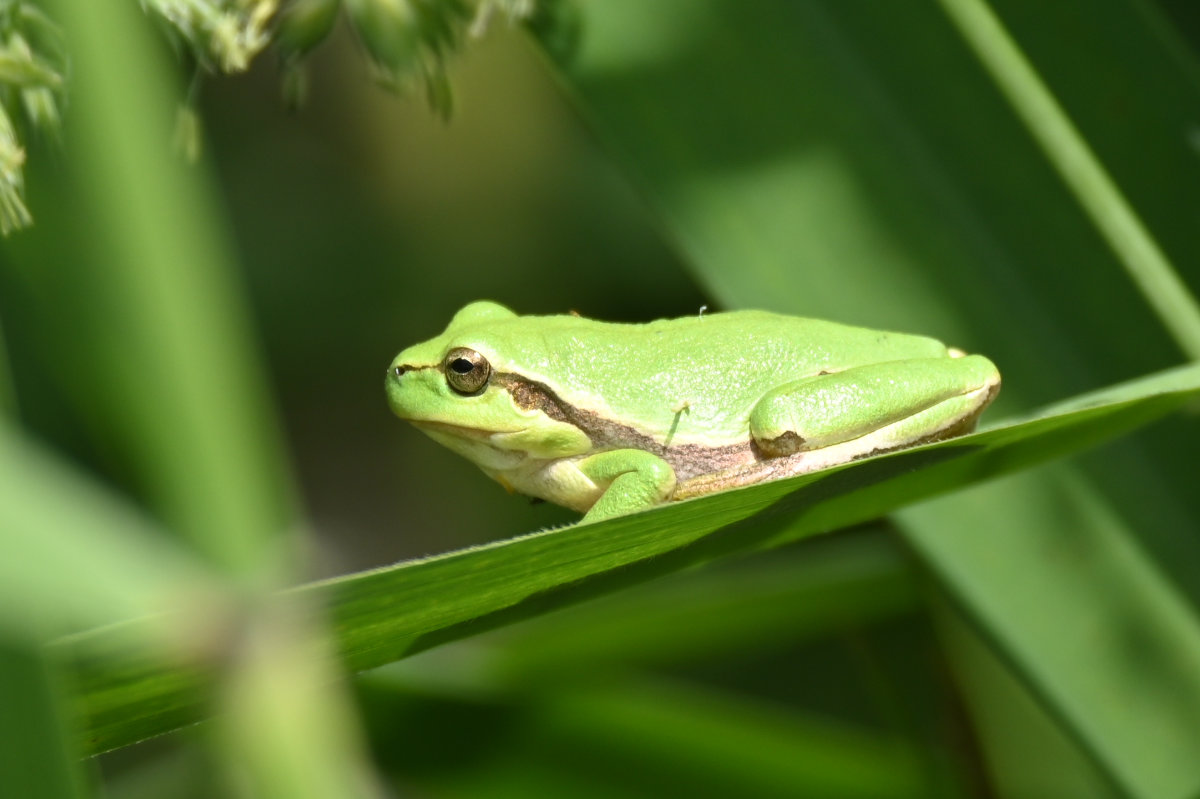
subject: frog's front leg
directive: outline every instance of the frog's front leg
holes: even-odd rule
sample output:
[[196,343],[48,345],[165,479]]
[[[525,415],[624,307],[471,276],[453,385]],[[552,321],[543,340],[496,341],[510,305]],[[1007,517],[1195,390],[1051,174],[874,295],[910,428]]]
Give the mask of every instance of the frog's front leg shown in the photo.
[[600,497],[584,516],[584,521],[592,521],[628,513],[655,505],[667,499],[675,489],[676,477],[673,469],[665,460],[647,451],[632,449],[622,449],[604,452],[587,457],[578,462],[577,468],[595,483],[607,486]]
[[992,362],[981,356],[973,356],[905,360],[872,364],[799,380],[771,391],[758,402],[750,416],[750,433],[763,454],[772,458],[825,448],[862,438],[861,452],[849,445],[851,458],[968,431],[998,389],[999,376]]

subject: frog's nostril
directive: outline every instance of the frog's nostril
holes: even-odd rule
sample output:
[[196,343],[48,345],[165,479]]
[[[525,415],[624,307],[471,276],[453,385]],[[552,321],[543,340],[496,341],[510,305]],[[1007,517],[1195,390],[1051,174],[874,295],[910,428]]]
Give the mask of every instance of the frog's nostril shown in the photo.
[[396,378],[400,378],[402,376],[408,371],[408,366],[398,365],[392,368],[392,373]]

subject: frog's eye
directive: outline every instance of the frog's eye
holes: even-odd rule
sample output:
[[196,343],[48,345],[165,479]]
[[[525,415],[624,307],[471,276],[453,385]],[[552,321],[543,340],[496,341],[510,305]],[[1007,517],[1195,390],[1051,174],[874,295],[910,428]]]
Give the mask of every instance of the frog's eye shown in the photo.
[[478,394],[486,387],[492,371],[490,364],[485,357],[476,351],[466,348],[455,348],[448,353],[443,362],[443,371],[450,387],[459,394],[470,395]]

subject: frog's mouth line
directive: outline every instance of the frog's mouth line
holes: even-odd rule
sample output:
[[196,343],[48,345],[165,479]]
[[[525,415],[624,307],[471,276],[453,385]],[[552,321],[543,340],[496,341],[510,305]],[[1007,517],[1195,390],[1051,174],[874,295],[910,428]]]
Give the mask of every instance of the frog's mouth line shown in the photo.
[[482,429],[459,426],[443,422],[409,420],[412,425],[422,430],[430,430],[448,434],[463,438],[468,438],[486,442],[491,436],[499,434],[511,434],[525,432],[525,429],[507,431]]

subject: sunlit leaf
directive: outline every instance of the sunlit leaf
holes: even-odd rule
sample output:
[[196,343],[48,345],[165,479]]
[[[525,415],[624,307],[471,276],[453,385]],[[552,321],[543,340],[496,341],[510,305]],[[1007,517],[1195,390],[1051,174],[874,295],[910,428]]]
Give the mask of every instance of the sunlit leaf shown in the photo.
[[[542,613],[728,554],[765,549],[875,517],[909,503],[1017,470],[1094,444],[1168,413],[1200,392],[1199,366],[1168,372],[1081,398],[1048,413],[946,442],[863,460],[833,469],[661,507],[635,515],[545,532],[316,584],[297,590],[330,608],[338,648],[348,669],[360,670],[382,665],[437,645]],[[202,668],[184,669],[164,662],[154,651],[115,650],[106,643],[110,633],[102,630],[61,640],[63,655],[75,661],[88,744],[101,751],[165,731],[201,717],[212,674]]]

